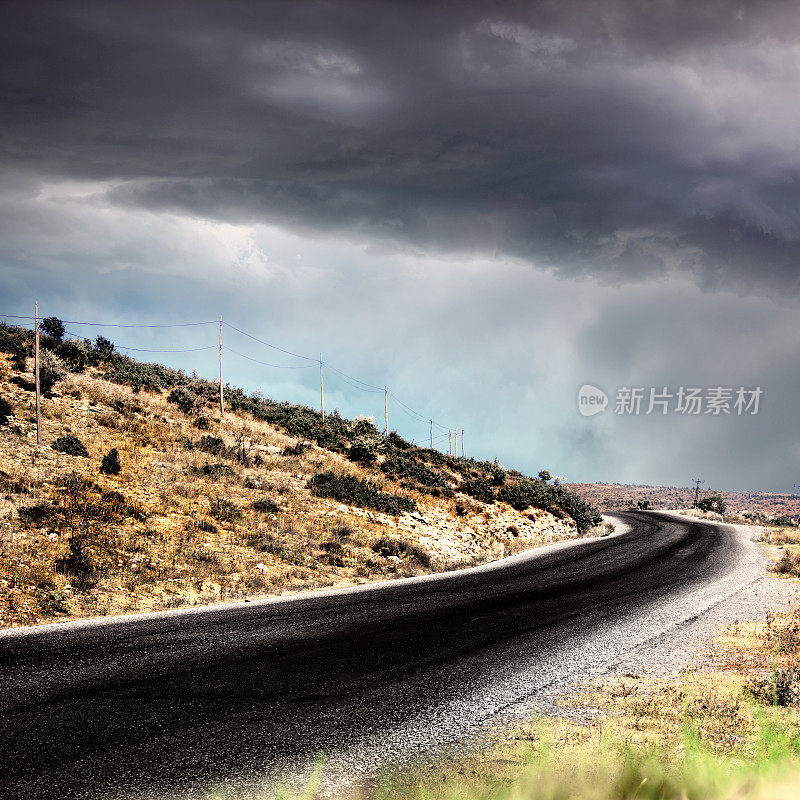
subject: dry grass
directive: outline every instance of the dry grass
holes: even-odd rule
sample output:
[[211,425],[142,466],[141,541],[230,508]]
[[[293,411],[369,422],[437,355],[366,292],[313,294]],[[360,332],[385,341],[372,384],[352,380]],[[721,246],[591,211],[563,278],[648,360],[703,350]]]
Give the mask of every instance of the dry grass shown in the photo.
[[565,716],[538,718],[497,728],[477,753],[473,744],[467,754],[387,778],[378,791],[368,789],[359,796],[449,798],[568,799],[677,798],[793,797],[798,785],[800,743],[797,738],[800,694],[793,695],[789,705],[773,705],[773,695],[752,691],[774,671],[800,666],[800,608],[784,615],[767,614],[762,621],[730,626],[713,645],[707,667],[689,670],[672,679],[627,675],[594,680],[561,699]]
[[779,546],[782,545],[800,545],[800,528],[784,527],[779,527],[775,528],[764,528],[762,533],[757,540],[762,542]]
[[[45,444],[66,433],[76,434],[89,451],[89,460],[34,447],[32,393],[10,382],[16,373],[6,357],[0,354],[0,395],[9,399],[15,412],[13,423],[0,430],[0,626],[31,624],[51,619],[142,611],[361,582],[479,563],[504,554],[549,541],[546,536],[515,537],[508,527],[523,527],[536,517],[546,525],[552,518],[543,512],[522,516],[499,504],[493,509],[463,498],[467,511],[459,514],[456,499],[438,498],[409,490],[330,451],[300,442],[245,414],[227,414],[223,421],[209,417],[202,431],[160,393],[137,393],[90,373],[69,376],[43,404],[42,438]],[[62,501],[58,481],[75,471],[104,491],[115,491],[143,513],[110,523],[108,553],[88,580],[63,565],[74,534],[44,519],[32,526],[20,518],[20,510],[40,503],[57,505]],[[420,542],[413,525],[313,497],[305,486],[314,474],[329,470],[369,479],[389,491],[413,496],[422,511],[438,515],[452,527],[451,534]],[[398,537],[414,545],[393,556],[374,552],[370,544],[381,536]],[[123,468],[119,477],[99,474],[99,461],[111,448],[117,448]],[[193,447],[205,435],[222,438],[227,452],[220,457]],[[512,517],[499,535],[488,527],[500,512]],[[441,540],[463,548],[443,556],[435,552]],[[335,532],[344,528],[353,530],[345,543]],[[429,550],[430,560],[413,553]]]

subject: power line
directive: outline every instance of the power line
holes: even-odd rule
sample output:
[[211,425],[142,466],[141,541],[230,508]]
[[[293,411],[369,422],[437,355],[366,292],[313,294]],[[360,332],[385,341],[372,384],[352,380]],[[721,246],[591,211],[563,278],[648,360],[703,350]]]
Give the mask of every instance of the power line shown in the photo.
[[292,356],[316,363],[317,359],[311,358],[285,349],[260,339],[238,328],[227,322],[224,322],[224,325],[241,334],[263,345]]
[[[178,353],[197,352],[214,349],[217,345],[211,345],[192,348],[179,348],[157,349],[140,348],[136,347],[122,345],[114,342],[115,349],[146,353]],[[85,338],[80,333],[65,329],[64,333],[77,338],[81,339]],[[160,326],[142,326],[145,327],[162,327]],[[1,316],[10,316],[8,315],[0,315]],[[24,317],[17,317],[21,319]],[[71,324],[77,324],[73,322]]]
[[[138,328],[163,328],[190,327],[214,324],[214,321],[191,322],[183,323],[155,324],[132,324],[110,323],[103,323],[68,320],[59,320],[64,324],[70,324],[97,327]],[[0,314],[0,317],[18,319],[35,320],[35,317],[28,316]]]
[[375,386],[368,383],[346,373],[331,365],[327,362],[325,362],[325,366],[336,373],[350,383],[355,388],[363,390],[361,391],[380,392],[384,392],[384,388]]
[[[326,362],[326,366],[348,382],[354,388],[364,391],[383,392],[385,387],[379,387],[349,374]],[[316,363],[317,359],[290,351],[265,341],[225,321],[224,325],[262,345],[294,357],[303,359],[310,362]],[[410,413],[422,421],[428,421],[428,417],[417,411],[406,404],[391,392],[387,392],[391,397]],[[433,424],[443,430],[451,430],[449,427],[433,420]],[[257,359],[250,359],[258,363]],[[267,364],[267,366],[278,366]]]
[[[428,423],[448,433],[434,437],[432,441],[437,442],[447,437],[453,429],[434,420],[408,405],[395,394],[384,387],[377,386],[345,372],[339,368],[326,363],[327,366],[352,388],[362,391],[375,393],[382,392],[391,397],[410,418],[420,422]],[[302,369],[309,368],[317,363],[317,359],[294,352],[268,342],[245,331],[228,322],[222,322],[230,329],[266,347],[311,363],[300,365],[281,365],[265,362],[224,346],[224,350],[254,363],[273,369]],[[102,323],[83,321],[61,320],[63,324],[126,329],[164,329],[186,327],[194,327],[217,324],[217,320],[179,323],[148,324]],[[139,353],[180,353],[199,352],[214,349],[217,345],[188,348],[149,349],[115,344],[116,349]],[[36,317],[21,315],[0,314],[0,318],[36,321]],[[70,335],[83,338],[81,334],[71,331],[64,331]]]
[[[264,362],[241,353],[230,348],[226,345],[223,345],[223,350],[230,352],[240,357],[261,365],[273,368],[284,369],[306,369],[311,368],[312,365],[278,365]],[[211,347],[216,347],[216,345],[212,345]]]
[[214,349],[218,346],[216,345],[210,345],[196,348],[174,349],[151,349],[137,348],[119,345],[114,343],[115,348],[118,349],[147,353],[183,353],[204,351]]
[[398,404],[410,414],[424,422],[428,422],[429,418],[409,406],[396,396],[393,392],[389,391],[389,396],[393,398]]
[[453,429],[436,421],[437,420],[432,420],[418,411],[412,408],[405,403],[392,392],[389,390],[389,396],[393,398],[398,404],[423,422],[427,422],[431,421],[433,425],[445,431],[449,431]]
[[[325,361],[325,366],[340,376],[353,388],[376,393],[385,391],[385,387],[380,387],[349,374]],[[224,324],[239,333],[263,345],[292,356],[316,363],[317,359],[313,358],[276,346],[234,326],[226,322]],[[392,392],[387,393],[403,408],[410,414],[420,420],[427,422],[429,418],[406,404]],[[433,420],[433,424],[442,430],[453,430],[447,426]],[[249,359],[260,363],[256,359]],[[266,366],[278,366],[268,364]]]
[[[135,352],[152,353],[177,353],[196,352],[214,349],[216,345],[211,345],[199,347],[176,349],[172,348],[168,349],[151,349],[120,345],[115,342],[114,345],[115,349],[127,350]],[[65,333],[79,338],[83,338],[80,334],[73,331],[65,330]]]

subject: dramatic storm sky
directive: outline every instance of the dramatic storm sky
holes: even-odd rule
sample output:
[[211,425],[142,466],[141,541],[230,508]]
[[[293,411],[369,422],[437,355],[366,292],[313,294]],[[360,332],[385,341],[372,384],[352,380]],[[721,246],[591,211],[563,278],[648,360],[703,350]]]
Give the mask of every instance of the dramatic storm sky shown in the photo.
[[[465,428],[467,453],[533,472],[543,467],[570,479],[685,485],[695,476],[718,488],[791,490],[800,479],[797,413],[800,388],[800,8],[796,2],[565,0],[537,3],[241,2],[26,2],[0,5],[0,314],[29,314],[37,297],[44,313],[75,320],[134,323],[212,320],[220,314],[242,330],[297,353],[316,356],[372,385],[388,387],[410,407],[446,427]],[[622,387],[762,387],[758,415],[616,415],[613,396]],[[225,356],[229,381],[275,398],[316,404],[318,369],[274,369],[230,353]],[[120,344],[156,350],[214,345],[217,332],[208,328],[102,331]],[[329,368],[326,406],[383,417],[383,393],[363,391]],[[228,330],[225,342],[234,350],[270,364],[304,365],[298,360]],[[216,355],[213,350],[151,357],[213,378]],[[589,419],[577,414],[577,388],[588,382],[612,397],[607,411]],[[411,439],[426,440],[429,426],[392,401],[390,424]]]

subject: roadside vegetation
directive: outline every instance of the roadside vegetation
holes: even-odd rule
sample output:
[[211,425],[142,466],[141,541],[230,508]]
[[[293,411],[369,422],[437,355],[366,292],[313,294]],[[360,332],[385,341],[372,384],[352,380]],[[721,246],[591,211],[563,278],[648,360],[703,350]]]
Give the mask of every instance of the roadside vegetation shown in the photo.
[[800,577],[800,529],[796,526],[786,527],[766,526],[758,541],[775,546],[778,552],[778,558],[772,566],[771,570],[781,576],[793,578]]
[[[347,797],[380,800],[597,800],[779,800],[797,797],[800,787],[800,608],[783,615],[767,614],[762,622],[732,625],[713,645],[710,663],[669,680],[631,674],[592,681],[562,699],[564,716],[536,718],[493,731],[482,750],[440,762],[421,764],[415,769],[387,774],[374,784],[353,790]],[[305,796],[314,796],[313,785],[324,773],[324,764]]]
[[42,403],[42,449],[35,446],[32,332],[0,324],[0,626],[37,623],[45,620],[151,610],[349,584],[467,566],[563,538],[591,532],[601,519],[597,511],[544,472],[531,478],[491,462],[460,458],[411,444],[394,431],[384,438],[369,418],[345,419],[334,411],[323,421],[318,411],[225,386],[226,418],[219,419],[219,384],[160,365],[141,363],[117,352],[112,341],[64,339],[63,327],[52,317],[41,338],[47,394]]

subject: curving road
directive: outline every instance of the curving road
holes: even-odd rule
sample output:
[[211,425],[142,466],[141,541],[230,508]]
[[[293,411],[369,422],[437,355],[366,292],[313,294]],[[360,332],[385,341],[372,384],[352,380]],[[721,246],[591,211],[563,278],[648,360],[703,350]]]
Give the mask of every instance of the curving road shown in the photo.
[[377,754],[389,758],[456,737],[467,729],[466,718],[480,719],[558,679],[588,673],[627,645],[607,645],[625,629],[639,637],[655,636],[677,619],[660,611],[725,577],[747,554],[734,529],[648,513],[619,515],[632,529],[620,535],[534,551],[470,570],[293,598],[0,632],[0,795],[5,798],[181,797],[218,785],[249,786],[289,766],[306,764],[319,753],[339,754],[354,767]]

